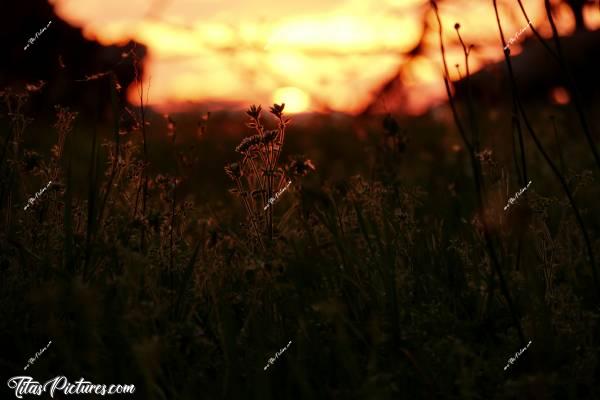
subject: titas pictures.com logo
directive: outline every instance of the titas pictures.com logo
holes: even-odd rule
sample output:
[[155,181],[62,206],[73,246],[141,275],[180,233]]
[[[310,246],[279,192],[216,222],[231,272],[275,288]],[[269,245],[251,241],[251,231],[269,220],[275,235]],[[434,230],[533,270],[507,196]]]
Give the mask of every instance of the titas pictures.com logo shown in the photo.
[[29,376],[17,376],[9,379],[7,383],[9,388],[14,389],[16,398],[22,399],[24,395],[32,394],[40,396],[47,391],[52,399],[56,391],[62,391],[65,395],[88,394],[93,394],[102,396],[116,394],[133,394],[135,391],[135,385],[130,385],[112,384],[108,386],[104,384],[94,384],[81,378],[74,383],[69,383],[66,376],[58,376],[42,384]]

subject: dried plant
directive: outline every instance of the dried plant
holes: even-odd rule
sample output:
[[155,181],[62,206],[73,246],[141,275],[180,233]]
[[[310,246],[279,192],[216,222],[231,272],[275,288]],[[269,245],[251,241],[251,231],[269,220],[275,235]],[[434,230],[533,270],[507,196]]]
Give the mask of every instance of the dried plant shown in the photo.
[[71,112],[68,107],[64,107],[57,105],[55,107],[57,120],[54,126],[58,133],[58,138],[57,143],[52,149],[52,153],[56,161],[59,161],[62,157],[64,150],[64,144],[67,136],[71,131],[73,127],[73,123],[76,118],[78,114],[77,112]]
[[257,241],[263,246],[262,233],[266,234],[271,241],[273,237],[273,207],[265,207],[274,194],[282,189],[286,182],[291,179],[290,171],[294,171],[293,176],[304,176],[310,170],[315,170],[314,166],[310,160],[293,160],[288,169],[277,166],[281,154],[287,127],[291,120],[283,115],[285,104],[274,104],[270,109],[270,113],[277,118],[277,129],[266,131],[261,119],[262,107],[253,105],[248,109],[246,113],[250,119],[246,125],[254,130],[257,134],[244,138],[235,150],[243,156],[240,162],[230,164],[224,168],[228,176],[235,182],[236,187],[230,191],[240,197],[248,215],[253,233]]

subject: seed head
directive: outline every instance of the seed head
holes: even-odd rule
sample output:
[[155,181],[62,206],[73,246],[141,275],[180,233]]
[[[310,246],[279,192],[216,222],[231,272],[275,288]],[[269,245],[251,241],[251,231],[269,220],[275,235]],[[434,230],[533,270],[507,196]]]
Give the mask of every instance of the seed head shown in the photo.
[[261,111],[262,109],[260,105],[258,107],[254,105],[251,105],[251,106],[246,112],[250,117],[254,119],[258,119],[260,116]]
[[312,170],[316,170],[316,168],[310,159],[295,159],[290,163],[289,168],[292,174],[301,176],[305,176]]
[[276,139],[278,132],[277,130],[269,130],[271,131],[267,131],[262,139],[262,142],[265,144],[270,143]]
[[240,167],[238,163],[232,163],[224,167],[224,169],[228,176],[233,180],[239,179],[242,175],[242,172]]
[[271,113],[279,118],[281,118],[283,113],[283,110],[285,106],[285,103],[280,104],[282,105],[274,104],[271,108],[270,106],[270,111]]
[[260,143],[262,139],[259,135],[255,135],[248,137],[244,138],[240,144],[236,147],[236,152],[243,153],[247,152],[251,147],[256,145]]

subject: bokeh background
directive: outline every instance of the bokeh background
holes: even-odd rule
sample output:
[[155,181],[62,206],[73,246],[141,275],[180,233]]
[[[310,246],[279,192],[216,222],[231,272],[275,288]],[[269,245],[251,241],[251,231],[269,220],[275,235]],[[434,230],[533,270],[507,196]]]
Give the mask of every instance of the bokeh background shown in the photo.
[[[59,375],[101,383],[136,384],[135,399],[241,398],[406,399],[431,398],[476,399],[597,399],[600,395],[598,277],[600,216],[597,209],[600,123],[600,5],[599,1],[337,0],[292,2],[191,0],[32,0],[2,4],[0,51],[0,379],[29,374],[42,383]],[[266,213],[261,211],[265,201],[288,181],[295,181]],[[54,182],[27,211],[22,208],[50,181]],[[51,340],[52,344],[25,372],[22,367]],[[250,166],[278,154],[278,161],[253,170]],[[290,347],[265,371],[268,360],[291,341]],[[531,340],[532,344],[505,370],[508,360]],[[528,189],[506,210],[507,202],[530,182]],[[13,398],[15,392],[4,385],[0,398]]]
[[[125,4],[115,0],[105,2],[66,0],[52,2],[59,17],[83,30],[84,37],[106,45],[123,44],[132,39],[148,47],[144,84],[153,78],[151,104],[172,108],[190,102],[208,102],[235,103],[243,106],[254,102],[266,104],[285,101],[289,112],[317,111],[362,112],[375,101],[383,85],[392,79],[400,81],[396,90],[403,98],[391,100],[389,106],[411,114],[421,114],[434,104],[445,101],[445,94],[440,77],[441,64],[435,19],[426,0],[352,0],[289,2],[274,4],[270,1],[186,1],[180,0],[132,1]],[[503,59],[492,1],[442,1],[440,5],[446,34],[452,36],[454,22],[461,21],[463,40],[476,46],[471,57],[471,72]],[[596,30],[600,25],[597,3],[580,1],[552,1],[558,33],[567,36],[579,29]],[[498,9],[507,40],[527,25],[515,0],[498,2]],[[543,2],[536,1],[526,4],[528,16],[543,37],[551,37],[551,29],[545,14]],[[462,51],[455,37],[450,38],[448,53],[450,66],[462,61]],[[513,56],[521,52],[521,43],[532,34],[528,30],[512,48]],[[459,73],[452,68],[451,79],[459,79]],[[128,99],[134,100],[136,90],[132,88]]]

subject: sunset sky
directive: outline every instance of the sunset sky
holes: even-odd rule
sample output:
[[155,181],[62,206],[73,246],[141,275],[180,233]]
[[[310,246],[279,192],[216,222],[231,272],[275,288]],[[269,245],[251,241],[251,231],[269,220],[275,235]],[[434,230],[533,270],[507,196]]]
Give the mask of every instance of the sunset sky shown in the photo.
[[[404,58],[402,53],[416,44],[422,30],[422,16],[428,1],[412,0],[304,0],[296,2],[265,0],[53,0],[58,15],[73,25],[83,27],[85,36],[105,44],[117,44],[132,39],[148,45],[149,55],[144,79],[151,77],[150,104],[168,109],[189,101],[246,105],[253,103],[266,104],[285,101],[290,112],[325,110],[359,112],[372,98],[373,92],[387,79],[395,75]],[[460,21],[462,35],[466,41],[480,46],[473,54],[473,69],[503,58],[491,0],[456,0],[440,4],[447,42],[455,40],[453,24]],[[416,114],[443,97],[438,39],[436,34],[427,36],[424,56],[415,60],[403,77],[411,92],[403,108]],[[503,25],[507,41],[527,24],[512,2],[500,3]],[[549,33],[541,1],[524,1],[530,16],[543,35]],[[565,34],[573,30],[573,18],[566,8],[559,13],[559,30]],[[450,47],[450,66],[463,61],[458,49]],[[600,27],[600,19],[589,10],[586,16],[590,26]],[[519,52],[519,45],[531,32],[525,31],[511,48],[514,54]],[[437,29],[437,24],[431,17],[428,22]]]

